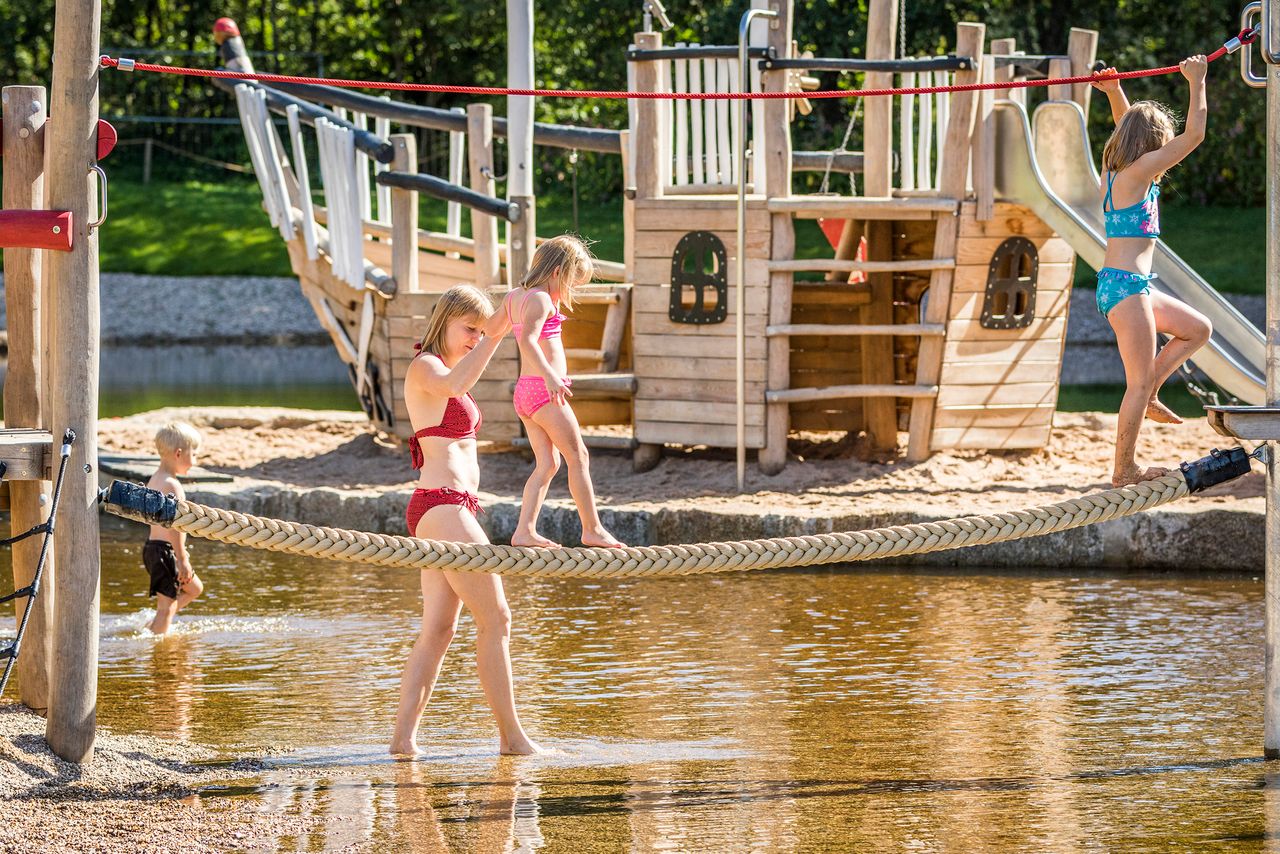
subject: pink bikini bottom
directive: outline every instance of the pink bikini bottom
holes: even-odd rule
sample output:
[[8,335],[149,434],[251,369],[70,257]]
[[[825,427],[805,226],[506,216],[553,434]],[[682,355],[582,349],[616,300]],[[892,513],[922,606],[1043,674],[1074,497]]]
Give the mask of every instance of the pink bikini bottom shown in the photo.
[[[518,378],[515,388],[513,402],[517,414],[523,418],[528,418],[552,400],[543,377],[534,375],[526,375]],[[566,378],[564,381],[567,387],[572,384],[570,380]]]

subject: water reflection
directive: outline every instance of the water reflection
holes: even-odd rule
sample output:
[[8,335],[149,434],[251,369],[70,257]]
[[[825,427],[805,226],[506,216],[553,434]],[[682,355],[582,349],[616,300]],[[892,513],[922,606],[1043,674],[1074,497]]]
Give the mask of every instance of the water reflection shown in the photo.
[[[239,755],[270,755],[264,773],[204,795],[253,797],[265,811],[304,811],[325,818],[315,835],[277,842],[288,850],[560,851],[1011,850],[1060,851],[1258,847],[1277,838],[1280,810],[1268,765],[1261,763],[1261,586],[1257,579],[1049,574],[908,573],[878,569],[599,583],[512,580],[507,588],[515,619],[511,649],[522,715],[549,755],[498,759],[492,722],[470,669],[447,666],[421,730],[424,759],[400,764],[383,755],[396,703],[397,670],[416,631],[417,585],[414,575],[199,544],[194,557],[210,592],[163,642],[137,631],[148,611],[132,530],[104,549],[101,720],[118,730],[181,734]],[[475,627],[464,616],[454,655],[470,656]]]

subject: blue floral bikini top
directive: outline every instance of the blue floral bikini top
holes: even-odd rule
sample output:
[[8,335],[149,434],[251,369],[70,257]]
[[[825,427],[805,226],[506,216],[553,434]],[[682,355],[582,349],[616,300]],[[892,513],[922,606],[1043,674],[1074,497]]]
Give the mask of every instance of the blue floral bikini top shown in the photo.
[[1152,182],[1147,193],[1141,201],[1125,208],[1116,209],[1111,198],[1112,189],[1115,173],[1108,171],[1108,188],[1103,204],[1106,238],[1154,238],[1160,235],[1159,213],[1158,206],[1159,186]]

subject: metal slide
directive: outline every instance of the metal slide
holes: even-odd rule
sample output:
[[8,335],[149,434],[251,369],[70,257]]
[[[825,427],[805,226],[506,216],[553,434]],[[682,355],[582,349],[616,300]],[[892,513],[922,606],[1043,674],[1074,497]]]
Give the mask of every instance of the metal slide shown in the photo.
[[[1099,177],[1088,144],[1084,113],[1074,101],[1050,101],[1036,109],[1034,138],[1024,106],[1001,100],[993,105],[995,132],[995,192],[997,200],[1026,206],[1064,238],[1087,263],[1098,270],[1103,264],[1105,244]],[[1161,241],[1157,241],[1153,267],[1157,287],[1193,306],[1208,317],[1214,326],[1213,339],[1192,358],[1195,365],[1228,393],[1251,405],[1263,405],[1265,388],[1265,340],[1262,333]]]

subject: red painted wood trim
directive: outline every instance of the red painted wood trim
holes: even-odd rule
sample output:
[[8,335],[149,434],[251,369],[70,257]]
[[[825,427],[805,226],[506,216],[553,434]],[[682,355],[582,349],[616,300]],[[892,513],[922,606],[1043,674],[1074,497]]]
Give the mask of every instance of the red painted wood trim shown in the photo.
[[0,210],[0,248],[24,248],[69,251],[72,245],[72,215],[70,211]]

